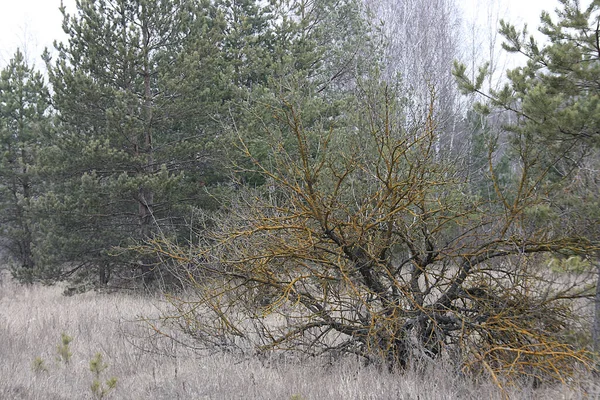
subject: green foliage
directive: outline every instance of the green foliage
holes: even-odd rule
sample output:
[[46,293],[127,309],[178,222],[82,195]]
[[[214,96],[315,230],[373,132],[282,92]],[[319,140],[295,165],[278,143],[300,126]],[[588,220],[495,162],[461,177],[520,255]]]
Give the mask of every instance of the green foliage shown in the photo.
[[50,188],[36,202],[37,209],[48,217],[39,222],[43,234],[37,250],[47,271],[56,266],[72,265],[82,275],[97,274],[97,284],[106,284],[114,271],[126,272],[141,265],[142,272],[149,274],[156,261],[144,258],[126,249],[159,233],[177,238],[182,233],[183,219],[192,205],[203,206],[205,185],[219,179],[214,172],[217,156],[206,151],[215,137],[228,79],[224,76],[220,51],[223,21],[212,4],[182,0],[103,0],[78,2],[75,15],[68,15],[63,7],[63,28],[69,36],[67,43],[57,43],[58,55],[56,61],[44,54],[53,88],[53,103],[60,116],[56,126],[60,133],[39,157]]
[[[514,168],[525,172],[526,178],[515,184],[519,193],[536,194],[543,193],[544,199],[524,206],[506,196],[499,196],[506,205],[512,203],[513,210],[524,210],[522,228],[530,233],[543,232],[548,236],[560,234],[575,237],[587,245],[577,251],[568,248],[563,252],[570,258],[551,261],[550,266],[554,271],[577,272],[590,268],[586,257],[597,257],[600,244],[600,211],[597,201],[600,185],[596,175],[600,151],[600,97],[598,51],[600,1],[591,1],[585,9],[578,0],[561,0],[554,19],[547,11],[542,13],[540,31],[546,38],[541,44],[528,34],[526,26],[521,30],[502,20],[499,32],[505,37],[504,50],[524,55],[527,60],[525,65],[507,71],[508,81],[502,89],[484,92],[466,76],[466,66],[455,63],[454,74],[463,93],[478,93],[486,99],[486,107],[480,107],[479,111],[500,110],[510,111],[513,119],[504,127],[508,153],[513,161]],[[598,279],[595,301],[595,320],[592,326],[593,347],[597,353],[600,349],[600,279]]]
[[95,374],[94,375],[98,377],[107,367],[108,369],[108,365],[103,362],[103,358],[101,353],[96,353],[94,357],[90,362],[90,371]]
[[500,90],[483,93],[479,84],[481,75],[486,73],[485,66],[481,68],[474,83],[466,76],[466,66],[456,62],[453,72],[463,93],[480,92],[486,96],[490,105],[517,112],[520,117],[514,127],[519,132],[535,135],[539,143],[555,151],[573,150],[573,139],[577,140],[586,145],[596,146],[600,144],[599,90],[596,81],[600,67],[595,61],[597,57],[597,44],[595,39],[598,29],[596,22],[600,4],[593,2],[587,9],[582,9],[578,2],[562,1],[562,8],[558,10],[558,19],[556,23],[546,11],[542,13],[540,30],[546,37],[548,42],[541,45],[527,32],[527,28],[520,30],[506,21],[501,22],[500,32],[505,38],[504,49],[509,52],[519,52],[527,57],[527,65],[507,71],[509,82]]
[[[90,386],[93,398],[98,399],[106,398],[116,388],[118,380],[114,377],[103,379],[104,372],[109,366],[104,362],[102,354],[98,352],[94,356],[89,363],[89,369],[93,375],[93,380]],[[69,364],[73,355],[70,348],[73,338],[62,332],[61,337],[61,342],[57,347],[58,356],[57,361],[60,363]],[[40,357],[36,357],[31,364],[31,368],[34,373],[38,374],[49,371],[44,360]]]
[[549,263],[550,268],[553,272],[566,273],[580,273],[590,271],[592,267],[592,265],[590,261],[579,256],[571,256],[567,258],[552,258]]
[[117,378],[114,377],[110,378],[103,382],[101,377],[104,371],[108,368],[108,364],[104,363],[103,358],[101,353],[96,353],[94,357],[90,362],[90,371],[94,374],[94,379],[90,387],[92,394],[93,398],[100,399],[104,398],[112,391],[116,388],[117,382]]
[[18,268],[26,269],[22,276],[25,282],[31,281],[32,270],[36,263],[33,252],[36,240],[36,217],[32,209],[32,202],[40,193],[42,184],[37,171],[38,152],[47,144],[50,128],[50,118],[49,114],[50,100],[48,90],[41,74],[28,65],[23,54],[18,49],[11,61],[0,73],[0,235],[5,239],[10,254],[18,264]]
[[11,273],[12,277],[22,284],[30,285],[34,283],[38,278],[38,274],[33,270],[29,268],[17,267],[11,267]]
[[[52,115],[49,111],[50,95],[39,75],[26,67],[19,52],[2,79],[0,114],[3,142],[10,159],[0,167],[0,201],[4,207],[3,235],[11,239],[25,269],[17,268],[13,274],[24,282],[69,280],[83,288],[106,284],[117,275],[129,278],[134,272],[149,276],[160,266],[160,259],[136,252],[139,244],[156,236],[167,237],[177,242],[190,239],[186,220],[196,208],[215,208],[231,189],[228,181],[258,186],[264,183],[233,145],[238,139],[235,127],[243,126],[249,144],[261,160],[271,157],[259,116],[269,119],[269,106],[291,93],[301,92],[306,123],[318,125],[317,116],[324,111],[336,123],[349,93],[355,88],[355,78],[369,71],[379,51],[365,17],[366,11],[358,0],[278,1],[259,3],[251,1],[125,0],[79,1],[72,15],[62,6],[63,28],[68,40],[56,44],[57,56],[43,55],[52,89]],[[19,82],[28,84],[26,104],[36,105],[19,121],[24,128],[16,134],[9,117],[18,91],[11,89]],[[238,166],[232,176],[231,163]]]
[[46,365],[44,360],[40,357],[36,357],[32,363],[32,364],[31,368],[34,373],[38,374],[44,372],[48,372],[48,368]]
[[[278,1],[259,11],[259,18],[237,19],[261,25],[253,28],[258,32],[244,51],[259,54],[263,61],[253,66],[251,60],[255,59],[248,55],[250,69],[260,72],[264,79],[254,81],[252,85],[237,85],[248,94],[232,101],[230,107],[235,111],[228,127],[229,134],[226,143],[229,148],[228,157],[233,162],[237,181],[253,186],[265,184],[264,177],[254,171],[251,162],[239,153],[245,152],[239,146],[240,135],[258,161],[267,161],[273,158],[270,133],[266,134],[266,129],[274,133],[281,128],[271,120],[273,109],[278,107],[283,98],[302,109],[303,123],[312,128],[316,136],[322,127],[324,114],[329,118],[328,125],[333,126],[342,120],[343,107],[356,88],[357,78],[376,70],[379,48],[374,37],[374,32],[364,19],[365,12],[360,2],[353,0],[334,1],[330,0],[320,0],[313,2],[297,0],[289,2]],[[295,139],[291,136],[282,140],[288,146],[294,146]],[[265,18],[272,19],[265,31],[262,23]],[[234,17],[228,16],[227,21],[236,21]],[[239,7],[249,10],[241,1]],[[240,32],[233,24],[232,32]],[[226,58],[232,57],[226,49]],[[230,40],[228,35],[225,44]],[[255,45],[260,49],[253,50]]]
[[489,64],[487,63],[479,67],[478,73],[473,83],[467,76],[467,69],[465,65],[455,61],[453,68],[453,74],[457,80],[459,89],[463,94],[469,94],[473,92],[481,90],[482,86],[487,75],[489,71]]
[[[548,12],[542,12],[540,32],[546,36],[546,42],[539,44],[527,31],[527,27],[520,30],[503,20],[499,29],[505,40],[503,47],[508,52],[520,53],[526,57],[527,64],[507,71],[508,82],[501,89],[484,92],[479,83],[481,74],[486,72],[484,66],[474,83],[467,76],[466,66],[456,62],[453,72],[463,93],[477,93],[486,100],[475,110],[486,117],[486,123],[495,123],[493,117],[489,115],[491,110],[505,110],[512,114],[500,131],[500,141],[493,144],[490,148],[498,178],[496,189],[501,198],[509,203],[514,200],[502,195],[502,188],[507,185],[517,185],[523,193],[545,193],[546,201],[527,207],[526,214],[529,228],[545,229],[551,232],[558,230],[574,232],[593,241],[598,241],[597,230],[592,227],[599,224],[593,198],[597,197],[598,183],[585,171],[597,164],[597,155],[600,148],[600,88],[597,84],[597,77],[600,72],[596,39],[600,33],[597,22],[600,11],[600,3],[594,1],[585,9],[577,1],[565,0],[557,11],[558,19],[553,19]],[[499,157],[508,157],[509,164],[508,177],[516,171],[527,171],[527,179],[517,182],[503,179]]]
[[70,348],[70,343],[72,342],[73,338],[62,332],[61,337],[61,343],[57,346],[58,360],[66,364],[70,362],[72,355],[73,355]]

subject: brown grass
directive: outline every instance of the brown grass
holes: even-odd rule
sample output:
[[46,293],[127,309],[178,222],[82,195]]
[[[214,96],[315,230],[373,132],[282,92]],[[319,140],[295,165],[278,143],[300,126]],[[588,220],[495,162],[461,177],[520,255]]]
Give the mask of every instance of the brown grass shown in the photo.
[[[224,354],[198,356],[185,349],[168,342],[159,343],[164,351],[159,354],[147,350],[157,348],[141,337],[147,334],[147,329],[135,321],[141,316],[158,316],[161,300],[138,295],[89,293],[72,297],[63,296],[61,287],[19,286],[5,277],[0,282],[0,399],[93,399],[90,386],[94,378],[88,363],[99,351],[109,366],[103,374],[104,379],[118,377],[117,388],[106,397],[113,399],[387,399],[476,399],[514,398],[567,399],[600,398],[600,388],[586,376],[570,388],[563,386],[539,388],[510,388],[503,394],[491,381],[472,382],[462,379],[442,366],[434,366],[421,373],[410,371],[400,375],[363,367],[357,362],[347,361],[334,365],[324,365],[319,359],[301,363],[267,362],[256,359],[242,359]],[[70,346],[73,356],[69,364],[57,360],[57,347],[62,332],[74,337]],[[43,359],[48,371],[34,372],[31,364],[38,357]]]

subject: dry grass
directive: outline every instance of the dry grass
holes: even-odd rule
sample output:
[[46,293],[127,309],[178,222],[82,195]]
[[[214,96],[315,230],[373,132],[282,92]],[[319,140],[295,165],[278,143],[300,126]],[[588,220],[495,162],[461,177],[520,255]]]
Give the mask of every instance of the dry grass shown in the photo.
[[[490,382],[467,382],[438,366],[422,374],[411,372],[400,375],[362,367],[357,363],[348,361],[337,365],[324,366],[317,361],[300,363],[266,363],[256,359],[244,360],[222,354],[200,357],[174,345],[170,347],[170,355],[148,352],[132,344],[132,334],[143,333],[145,328],[133,322],[141,315],[148,316],[157,315],[159,300],[135,295],[90,293],[72,297],[63,296],[59,287],[21,287],[4,277],[0,284],[0,399],[80,399],[93,398],[90,386],[94,378],[89,369],[89,361],[100,351],[108,366],[103,378],[118,377],[117,388],[106,397],[117,399],[389,399],[485,399],[503,398],[503,394]],[[568,399],[600,398],[600,389],[582,377],[583,383],[574,388],[558,387],[535,389],[509,388],[505,394],[512,398]],[[72,360],[67,364],[57,360],[57,347],[62,332],[74,337],[71,344]],[[38,357],[43,359],[48,370],[35,372],[31,364]]]

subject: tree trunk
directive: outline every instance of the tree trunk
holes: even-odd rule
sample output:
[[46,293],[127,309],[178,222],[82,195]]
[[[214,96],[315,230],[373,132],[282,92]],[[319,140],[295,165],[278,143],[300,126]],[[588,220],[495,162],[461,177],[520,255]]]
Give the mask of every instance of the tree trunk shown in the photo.
[[34,268],[34,263],[32,249],[32,233],[31,233],[29,217],[27,214],[29,211],[31,195],[31,185],[29,179],[27,168],[27,155],[25,149],[21,149],[22,177],[22,187],[24,200],[27,208],[26,210],[22,207],[18,206],[21,216],[23,233],[22,246],[22,258],[23,266],[27,268]]
[[[142,44],[144,48],[144,64],[143,68],[144,88],[144,101],[143,105],[144,115],[144,127],[143,136],[144,150],[146,157],[146,164],[143,169],[145,175],[151,175],[155,173],[153,146],[152,120],[153,118],[153,101],[151,89],[150,50],[150,29],[148,25],[145,7],[142,4]],[[139,187],[139,211],[140,233],[142,240],[150,239],[151,234],[151,228],[153,220],[153,212],[154,194],[151,188],[144,187]],[[145,285],[154,279],[152,268],[153,262],[145,257],[142,261],[142,278]]]
[[99,273],[99,282],[101,286],[106,286],[108,283],[110,279],[110,266],[106,264],[101,264],[98,271]]
[[596,368],[600,371],[600,260],[597,260],[597,274],[598,274],[596,286],[596,290],[594,302],[594,318],[592,328],[592,340],[594,353],[596,354]]
[[[15,206],[15,218],[18,226],[22,232],[16,240],[19,252],[18,256],[22,267],[30,269],[34,268],[34,263],[32,249],[32,235],[27,214],[30,202],[31,192],[31,187],[27,173],[27,155],[25,149],[21,149],[18,161],[16,158],[11,161],[17,170],[15,172],[20,174],[20,179],[16,174],[13,178],[11,192]],[[24,207],[20,202],[19,193],[21,193],[25,203]],[[24,130],[23,124],[20,121],[19,126],[20,133]]]

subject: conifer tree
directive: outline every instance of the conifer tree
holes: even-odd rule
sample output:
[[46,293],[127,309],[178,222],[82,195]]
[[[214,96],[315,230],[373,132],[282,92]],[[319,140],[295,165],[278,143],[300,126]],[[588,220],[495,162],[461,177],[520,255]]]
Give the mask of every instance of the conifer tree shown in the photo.
[[257,112],[256,103],[272,101],[284,92],[300,87],[320,107],[327,107],[334,118],[339,101],[353,88],[356,77],[367,70],[366,54],[372,55],[371,36],[362,18],[362,9],[357,1],[274,2],[267,5],[245,0],[225,0],[214,3],[185,0],[80,0],[75,15],[64,14],[63,28],[69,37],[68,42],[55,45],[59,53],[56,61],[45,55],[53,91],[53,104],[57,112],[57,134],[41,155],[41,170],[51,188],[36,203],[37,209],[47,217],[40,222],[41,238],[39,253],[49,278],[66,275],[54,266],[72,265],[68,271],[98,271],[99,281],[105,284],[115,266],[141,266],[146,276],[157,264],[157,259],[125,250],[158,234],[175,240],[192,227],[184,223],[191,206],[204,207],[212,197],[204,195],[204,188],[227,177],[224,154],[235,158],[223,127],[230,125],[246,126],[245,133],[259,137],[261,129],[253,127],[247,115]]
[[279,65],[278,72],[280,77],[291,76],[301,78],[304,85],[312,86],[312,90],[319,95],[338,93],[355,88],[356,78],[366,75],[379,60],[380,43],[376,41],[378,37],[366,19],[367,11],[361,2],[353,0],[334,1],[330,0],[320,0],[314,1],[299,0],[290,2],[282,2],[277,12],[279,22],[277,35],[278,41],[277,53]]
[[[600,245],[600,225],[598,201],[600,194],[600,184],[593,170],[598,168],[598,156],[600,149],[600,87],[598,83],[600,51],[600,1],[593,0],[585,9],[577,0],[560,0],[561,6],[555,11],[559,19],[554,20],[548,12],[542,12],[540,31],[548,41],[541,44],[528,34],[527,29],[519,30],[509,23],[501,21],[500,33],[505,37],[504,50],[525,55],[527,62],[523,66],[507,71],[508,81],[503,88],[487,92],[481,89],[488,69],[483,66],[474,80],[468,79],[465,65],[455,63],[454,73],[463,93],[479,93],[486,100],[475,107],[484,115],[493,110],[507,110],[515,115],[514,122],[507,127],[510,146],[514,156],[536,173],[530,179],[526,189],[548,194],[546,203],[529,212],[535,217],[529,224],[543,226],[551,234],[559,233],[577,236],[589,243],[583,255],[596,261],[600,280],[600,263],[597,258]],[[600,290],[596,290],[596,317],[592,331],[595,350],[600,353]],[[565,249],[565,256],[575,255],[573,251]]]
[[252,0],[223,0],[216,3],[224,22],[223,27],[223,50],[224,64],[232,78],[231,84],[236,89],[250,89],[254,86],[266,83],[272,67],[273,61],[274,27],[273,28],[274,14],[271,7]]
[[22,52],[18,50],[7,66],[0,74],[0,209],[1,232],[11,255],[18,260],[20,266],[30,270],[34,268],[35,262],[33,252],[35,232],[35,222],[31,214],[31,203],[35,196],[40,195],[40,183],[35,172],[38,148],[47,142],[50,127],[49,94],[41,74],[28,65]]
[[[75,268],[86,265],[98,270],[101,283],[106,283],[113,265],[138,264],[147,275],[154,266],[151,260],[116,252],[116,248],[125,248],[138,241],[148,240],[157,230],[173,231],[177,217],[175,210],[183,199],[197,196],[202,185],[205,139],[214,134],[212,119],[213,107],[218,102],[219,70],[216,60],[218,37],[215,26],[219,21],[210,17],[212,7],[209,3],[184,0],[80,0],[75,15],[68,15],[63,7],[63,29],[69,36],[67,43],[57,44],[58,58],[54,61],[45,55],[54,92],[53,102],[59,116],[58,134],[53,147],[45,152],[45,172],[54,177],[54,188],[39,204],[53,216],[46,223],[45,245],[47,265],[75,261]],[[181,189],[184,183],[188,186],[184,196]],[[187,177],[181,172],[192,171]]]
[[[271,119],[269,107],[278,103],[281,98],[293,98],[304,111],[306,127],[319,125],[322,113],[330,116],[330,122],[342,124],[341,107],[351,97],[359,79],[365,77],[379,60],[379,45],[376,34],[366,21],[366,10],[360,1],[350,0],[337,1],[329,0],[308,1],[296,0],[292,1],[275,1],[263,6],[251,1],[225,1],[220,4],[226,23],[226,31],[224,37],[224,56],[234,83],[228,105],[230,112],[227,127],[233,127],[234,135],[228,139],[237,145],[241,133],[262,158],[270,157],[269,148],[262,124]],[[263,183],[262,178],[248,172],[247,160],[235,151],[229,154],[229,159],[236,165],[235,170],[243,169],[247,171],[235,177],[241,181],[254,185]]]

